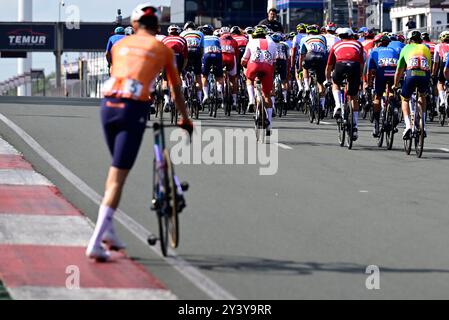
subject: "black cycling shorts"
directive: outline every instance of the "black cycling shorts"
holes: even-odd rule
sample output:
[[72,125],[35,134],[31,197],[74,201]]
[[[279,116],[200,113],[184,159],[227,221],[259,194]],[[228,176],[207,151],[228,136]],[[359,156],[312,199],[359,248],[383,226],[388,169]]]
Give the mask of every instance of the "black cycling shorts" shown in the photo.
[[[180,76],[183,72],[184,61],[184,57],[183,56],[179,54],[175,54],[175,58],[178,71],[178,73]],[[167,77],[166,72],[164,69],[162,73],[163,80],[167,80]]]
[[121,169],[131,169],[136,159],[142,140],[143,134],[145,130],[149,111],[149,102],[137,101],[128,99],[104,98],[101,103],[101,119],[105,138],[112,158],[112,166]]
[[320,54],[308,53],[303,61],[303,68],[307,70],[312,70],[315,72],[316,76],[317,82],[321,84],[326,80],[325,75],[325,70],[327,62],[327,60],[325,56]]
[[193,70],[194,74],[197,75],[201,75],[202,59],[201,52],[199,51],[189,51],[188,55],[188,59],[187,70]]
[[347,78],[348,85],[348,89],[347,94],[350,96],[356,96],[359,91],[359,89],[361,82],[361,68],[360,63],[352,61],[348,61],[346,62],[338,62],[335,64],[335,68],[332,75],[332,79],[335,84],[341,86],[345,77]]
[[286,81],[287,79],[287,60],[277,60],[275,66],[275,74],[279,74],[282,81]]

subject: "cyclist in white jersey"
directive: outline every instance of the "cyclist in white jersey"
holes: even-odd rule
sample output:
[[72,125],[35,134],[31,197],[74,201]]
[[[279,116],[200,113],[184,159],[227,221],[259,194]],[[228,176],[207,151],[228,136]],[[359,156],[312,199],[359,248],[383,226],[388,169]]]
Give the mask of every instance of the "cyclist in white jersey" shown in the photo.
[[340,41],[341,41],[341,39],[335,35],[336,31],[336,25],[333,23],[331,22],[327,24],[325,28],[327,33],[323,36],[326,38],[327,46],[327,51],[330,52],[330,50],[334,44]]

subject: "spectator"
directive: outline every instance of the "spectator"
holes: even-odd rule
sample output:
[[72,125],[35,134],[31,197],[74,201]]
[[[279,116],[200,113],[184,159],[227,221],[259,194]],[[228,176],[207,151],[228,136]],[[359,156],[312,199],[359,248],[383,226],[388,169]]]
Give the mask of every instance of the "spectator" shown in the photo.
[[268,12],[268,18],[263,20],[259,22],[259,25],[264,25],[266,26],[274,32],[279,32],[284,33],[284,29],[282,25],[278,20],[277,22],[277,13],[278,13],[277,9],[273,8],[271,8]]
[[416,23],[413,19],[413,17],[409,17],[409,21],[406,24],[406,28],[407,26],[408,30],[415,29],[416,27]]

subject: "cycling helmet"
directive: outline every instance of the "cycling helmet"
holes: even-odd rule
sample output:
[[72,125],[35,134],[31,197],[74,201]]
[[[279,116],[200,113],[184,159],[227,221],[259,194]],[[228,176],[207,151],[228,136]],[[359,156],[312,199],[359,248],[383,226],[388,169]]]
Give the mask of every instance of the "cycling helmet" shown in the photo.
[[180,27],[176,25],[170,25],[167,30],[168,34],[171,35],[179,35],[181,32],[182,31]]
[[220,33],[221,35],[226,33],[230,33],[230,28],[228,27],[223,27],[220,29]]
[[123,27],[119,26],[120,27],[116,27],[114,31],[115,34],[121,34],[121,35],[125,34],[125,29]]
[[290,39],[293,39],[296,35],[296,33],[294,32],[290,32],[288,35],[289,40]]
[[387,43],[391,42],[390,37],[388,35],[384,34],[381,33],[381,34],[376,35],[374,39],[374,42],[380,42],[384,44],[389,44]]
[[296,28],[297,32],[301,33],[305,33],[306,32],[307,24],[301,23],[297,25]]
[[220,29],[216,29],[215,31],[214,29],[213,35],[219,37],[221,36]]
[[125,33],[125,35],[130,35],[134,34],[134,30],[131,26],[127,26],[129,27],[126,27],[124,31]]
[[364,37],[367,39],[374,39],[375,35],[375,33],[372,29],[368,29],[368,27],[366,32],[364,32]]
[[240,35],[242,34],[240,27],[236,26],[233,26],[230,30],[231,34]]
[[422,37],[421,33],[417,30],[412,30],[407,33],[407,40],[410,41],[419,42],[419,44],[422,40],[421,36]]
[[361,27],[360,29],[359,27],[358,33],[363,33],[364,34],[370,30],[366,27]]
[[443,31],[440,35],[439,37],[442,42],[447,42],[449,39],[449,31]]
[[263,27],[257,25],[252,35],[253,38],[265,38],[267,36],[267,32],[266,31]]
[[341,38],[346,39],[350,37],[354,34],[351,28],[339,28],[336,30],[336,34]]
[[213,35],[214,31],[213,27],[211,25],[207,24],[200,27],[200,28],[204,35]]
[[421,35],[423,41],[430,41],[430,34],[427,32],[423,32]]
[[139,4],[133,11],[131,15],[131,22],[135,21],[139,21],[142,17],[149,16],[155,16],[159,19],[159,14],[157,9],[149,2],[141,4]]
[[399,41],[403,43],[405,42],[405,38],[402,34],[398,34],[397,36],[398,40]]
[[393,41],[398,41],[398,35],[394,33],[390,33],[389,36],[390,40]]
[[254,28],[252,27],[246,27],[248,28],[244,28],[246,29],[244,30],[246,34],[250,35],[254,32]]
[[196,29],[196,24],[194,22],[190,21],[189,21],[187,22],[186,22],[183,28],[183,30],[192,29]]
[[309,25],[306,29],[307,34],[319,34],[320,30],[319,26],[317,25]]
[[272,40],[276,43],[278,43],[282,41],[282,37],[283,38],[281,33],[273,33],[275,34],[271,35]]
[[325,28],[327,32],[334,32],[336,31],[336,27],[335,23],[331,22],[327,24]]

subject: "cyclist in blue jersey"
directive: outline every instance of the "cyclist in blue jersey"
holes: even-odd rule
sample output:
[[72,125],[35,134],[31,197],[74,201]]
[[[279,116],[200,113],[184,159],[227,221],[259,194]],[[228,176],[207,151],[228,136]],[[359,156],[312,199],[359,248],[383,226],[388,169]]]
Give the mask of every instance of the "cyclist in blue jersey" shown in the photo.
[[208,77],[212,67],[213,69],[213,73],[216,78],[217,84],[218,97],[222,102],[223,96],[223,70],[222,53],[220,41],[219,37],[213,35],[214,31],[213,27],[210,25],[204,25],[201,29],[204,35],[204,52],[202,62],[202,73],[203,77],[202,80],[204,97],[203,100],[203,104],[208,102],[209,96]]
[[402,35],[390,34],[390,38],[391,42],[389,43],[388,47],[394,49],[398,54],[399,55],[403,47],[405,47],[404,40],[405,40],[403,36]]
[[[373,137],[378,138],[380,133],[379,130],[379,125],[381,109],[380,102],[388,84],[391,88],[394,83],[394,77],[399,57],[399,55],[396,50],[388,46],[391,40],[387,35],[380,34],[375,37],[374,41],[377,47],[371,50],[367,63],[369,71],[368,78],[368,83],[369,87],[372,87],[375,78],[375,98],[373,102],[374,108],[374,124]],[[398,114],[396,109],[395,111],[395,116]]]
[[112,64],[112,59],[111,50],[113,45],[120,40],[125,37],[125,29],[122,27],[116,27],[114,31],[114,35],[111,36],[108,40],[108,41],[106,49],[106,58],[108,63],[108,67],[110,67]]
[[185,38],[187,42],[188,52],[188,59],[187,70],[193,70],[196,79],[195,79],[198,88],[197,93],[198,97],[198,101],[202,101],[202,86],[201,77],[202,65],[202,61],[204,50],[204,36],[202,32],[195,29],[197,28],[194,22],[188,21],[184,26],[184,30],[181,34],[181,37]]
[[320,104],[323,111],[324,109],[324,90],[323,83],[326,79],[325,73],[325,69],[327,61],[327,45],[326,38],[322,35],[319,34],[320,30],[319,26],[315,25],[311,25],[306,28],[308,36],[303,38],[300,50],[300,55],[299,70],[303,70],[303,78],[305,93],[306,97],[309,93],[310,89],[309,70],[315,71],[317,84],[320,95]]

